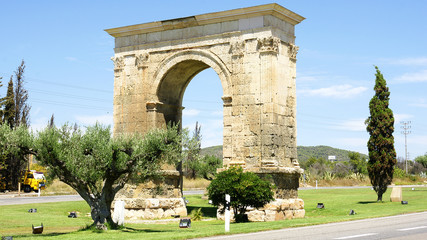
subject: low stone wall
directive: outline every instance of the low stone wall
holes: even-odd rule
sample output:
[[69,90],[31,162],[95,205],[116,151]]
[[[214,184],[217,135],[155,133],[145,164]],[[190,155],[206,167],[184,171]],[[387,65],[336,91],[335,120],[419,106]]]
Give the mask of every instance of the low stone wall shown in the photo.
[[[262,208],[257,209],[253,208],[249,208],[246,213],[248,216],[248,220],[252,222],[276,221],[280,220],[289,219],[300,218],[304,218],[305,214],[304,205],[304,200],[296,198],[298,199],[277,199],[271,203],[267,204]],[[224,221],[224,214],[221,214],[220,211],[217,211],[217,218]],[[234,219],[234,214],[231,209],[231,219]]]

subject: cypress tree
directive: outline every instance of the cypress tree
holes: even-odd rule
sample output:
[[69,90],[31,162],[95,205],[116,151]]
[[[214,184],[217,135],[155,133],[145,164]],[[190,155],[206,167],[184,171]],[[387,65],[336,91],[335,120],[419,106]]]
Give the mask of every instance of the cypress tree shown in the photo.
[[370,101],[369,106],[370,112],[370,116],[365,122],[370,137],[367,144],[369,153],[369,161],[367,167],[371,183],[378,196],[377,201],[382,201],[382,195],[386,192],[388,184],[391,184],[393,178],[394,166],[396,163],[396,154],[394,146],[394,139],[393,135],[394,129],[394,118],[392,110],[389,107],[390,92],[386,84],[386,81],[377,66],[375,66],[376,72],[376,77],[374,90],[375,94]]
[[14,92],[13,83],[13,79],[12,76],[8,84],[7,92],[4,103],[4,111],[3,122],[8,124],[11,128],[14,128],[15,124],[15,103]]
[[19,125],[29,126],[29,113],[31,108],[28,104],[27,102],[28,98],[28,93],[26,89],[24,87],[24,77],[25,63],[23,59],[21,63],[21,64],[17,69],[15,72],[15,91],[14,95],[15,99],[15,126],[21,126]]

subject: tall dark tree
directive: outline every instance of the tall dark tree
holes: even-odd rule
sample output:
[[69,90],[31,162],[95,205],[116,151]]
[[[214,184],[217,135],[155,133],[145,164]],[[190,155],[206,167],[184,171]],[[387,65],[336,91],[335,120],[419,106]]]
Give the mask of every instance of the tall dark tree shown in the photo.
[[377,201],[382,201],[382,196],[386,191],[388,185],[392,182],[394,170],[394,166],[396,163],[396,154],[394,146],[394,139],[393,135],[394,129],[394,118],[392,110],[389,107],[390,92],[386,84],[386,81],[377,66],[375,66],[376,72],[376,77],[374,90],[375,94],[370,101],[369,105],[370,113],[370,117],[364,122],[367,126],[367,131],[371,135],[367,144],[369,152],[369,161],[367,167],[371,183],[378,196]]
[[29,126],[29,112],[31,108],[27,102],[28,98],[28,93],[26,89],[24,87],[24,77],[25,63],[23,59],[21,63],[21,64],[15,72],[15,126],[23,125],[28,126]]
[[[5,98],[0,98],[0,124],[4,123],[3,122],[3,117],[4,111],[3,109]],[[2,77],[0,77],[0,89],[3,86],[2,81]]]
[[[24,79],[25,63],[23,59],[20,65],[15,72],[15,80],[12,75],[8,85],[8,90],[3,104],[4,108],[4,113],[3,120],[8,123],[9,127],[13,129],[20,127],[18,126],[29,127],[29,115],[30,107],[27,102],[28,98],[28,93],[24,86]],[[17,154],[15,151],[7,155],[6,159],[8,188],[12,190],[17,189],[21,173],[28,165],[28,154]]]
[[51,118],[48,122],[48,127],[51,128],[55,126],[54,121],[54,113],[53,115],[52,113]]
[[8,86],[7,93],[5,98],[4,105],[3,122],[9,124],[9,125],[12,129],[15,125],[15,102],[13,84],[13,79],[11,75],[11,78],[8,84]]

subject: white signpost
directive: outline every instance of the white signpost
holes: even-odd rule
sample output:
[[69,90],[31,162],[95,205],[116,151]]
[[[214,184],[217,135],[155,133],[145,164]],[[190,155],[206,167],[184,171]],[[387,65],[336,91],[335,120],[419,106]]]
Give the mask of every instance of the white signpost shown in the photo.
[[230,230],[230,199],[231,201],[230,195],[226,194],[225,197],[226,204],[225,205],[225,232],[229,232]]
[[124,226],[124,221],[125,215],[124,210],[125,212],[125,202],[121,200],[117,200],[115,203],[114,207],[113,216],[113,221],[119,225],[120,226]]

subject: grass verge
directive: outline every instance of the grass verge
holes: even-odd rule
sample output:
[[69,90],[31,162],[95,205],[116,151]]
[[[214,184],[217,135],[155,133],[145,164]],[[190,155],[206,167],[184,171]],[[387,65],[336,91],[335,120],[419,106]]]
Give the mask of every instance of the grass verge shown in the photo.
[[[126,224],[124,229],[104,232],[96,232],[84,229],[91,221],[90,217],[84,216],[89,212],[89,208],[85,202],[65,202],[61,203],[54,203],[6,206],[0,206],[0,236],[12,236],[17,239],[120,239],[184,239],[224,234],[224,222],[216,220],[192,222],[192,227],[188,229],[180,229],[177,222],[162,224]],[[404,205],[387,201],[380,203],[375,202],[376,198],[375,192],[370,189],[334,189],[300,190],[299,195],[305,202],[306,217],[302,219],[287,220],[274,222],[244,223],[232,223],[230,233],[243,233],[320,224],[324,223],[345,221],[394,215],[414,212],[427,211],[425,200],[427,196],[427,188],[420,187],[413,190],[409,188],[403,188],[403,198],[410,204]],[[188,212],[194,209],[202,208],[202,212],[206,218],[215,217],[215,208],[207,203],[207,200],[202,200],[200,195],[186,197],[189,199]],[[38,225],[43,222],[45,229],[44,234],[37,236],[31,234],[31,224]],[[80,218],[67,218],[69,211],[80,211]],[[384,195],[383,199],[388,200],[391,192],[390,188]],[[37,213],[27,213],[28,208],[37,208]],[[325,209],[316,208],[318,202],[324,203]],[[355,211],[357,215],[349,215],[350,209]]]

